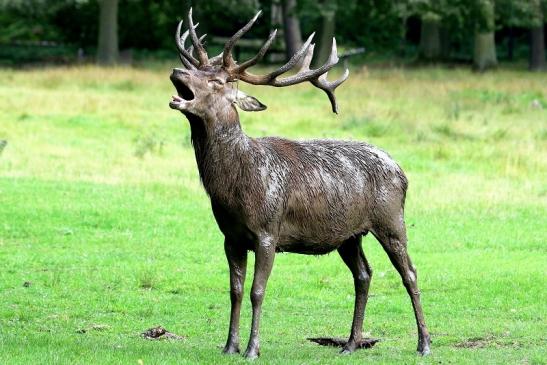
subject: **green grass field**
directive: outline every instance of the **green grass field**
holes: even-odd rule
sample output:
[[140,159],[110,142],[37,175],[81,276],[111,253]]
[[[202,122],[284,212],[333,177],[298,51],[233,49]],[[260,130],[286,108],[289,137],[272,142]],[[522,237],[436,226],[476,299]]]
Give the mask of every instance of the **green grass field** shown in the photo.
[[[347,83],[337,91],[341,115],[332,115],[326,96],[308,84],[286,89],[240,86],[270,107],[263,113],[240,113],[244,130],[251,136],[277,135],[293,138],[341,138],[365,140],[388,151],[406,171],[410,181],[406,210],[410,253],[418,271],[424,309],[432,337],[432,355],[426,358],[416,357],[416,330],[410,302],[400,280],[379,244],[370,236],[364,240],[365,251],[374,271],[364,329],[366,336],[382,338],[377,346],[343,358],[334,348],[320,347],[305,340],[311,336],[348,336],[353,308],[353,280],[337,253],[319,257],[278,254],[263,306],[261,357],[255,363],[300,364],[424,363],[537,364],[547,363],[546,277],[547,207],[547,75],[505,70],[479,75],[462,69],[382,70],[353,69]],[[0,364],[155,364],[246,363],[241,356],[221,356],[229,319],[228,270],[223,251],[223,241],[198,178],[186,119],[166,106],[174,90],[168,79],[171,65],[149,69],[101,69],[90,67],[25,71],[0,70],[0,139],[9,141],[0,156]],[[150,341],[139,338],[139,333],[158,324],[186,338],[182,341]],[[250,325],[250,306],[247,289],[242,314],[242,343],[245,347]],[[247,286],[253,269],[250,259]]]

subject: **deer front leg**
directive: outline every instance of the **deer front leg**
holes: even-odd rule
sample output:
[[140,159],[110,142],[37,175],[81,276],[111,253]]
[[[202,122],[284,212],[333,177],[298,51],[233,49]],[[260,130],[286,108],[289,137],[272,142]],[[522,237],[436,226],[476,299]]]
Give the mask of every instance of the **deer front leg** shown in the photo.
[[228,354],[239,353],[239,325],[241,304],[243,295],[244,283],[246,274],[247,256],[247,251],[233,244],[233,243],[226,239],[225,242],[225,251],[229,266],[230,276],[230,292],[231,306],[230,323],[228,337],[223,353]]
[[265,237],[260,237],[255,248],[255,260],[254,277],[251,292],[252,314],[252,324],[250,337],[246,351],[244,356],[248,358],[255,358],[260,355],[259,344],[259,324],[262,304],[268,279],[272,269],[275,253],[275,242],[270,236]]

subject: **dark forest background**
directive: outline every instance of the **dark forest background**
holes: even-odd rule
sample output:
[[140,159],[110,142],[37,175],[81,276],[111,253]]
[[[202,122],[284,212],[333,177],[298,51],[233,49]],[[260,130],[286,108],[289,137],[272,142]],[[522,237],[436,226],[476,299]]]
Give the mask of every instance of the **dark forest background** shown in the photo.
[[0,0],[0,65],[16,66],[41,63],[98,62],[102,64],[133,63],[146,59],[164,59],[176,57],[173,35],[178,19],[185,19],[189,8],[193,7],[194,19],[201,23],[198,29],[201,34],[207,33],[207,45],[212,52],[222,48],[223,38],[231,35],[261,8],[264,14],[250,33],[239,51],[250,52],[259,47],[259,39],[265,39],[270,29],[275,27],[281,30],[274,52],[269,61],[275,62],[290,56],[311,32],[320,30],[316,36],[318,61],[329,53],[332,36],[336,36],[341,53],[357,48],[366,47],[366,53],[355,57],[356,62],[365,59],[371,62],[468,64],[479,70],[486,70],[497,66],[501,62],[525,62],[530,70],[545,70],[545,28],[547,0],[346,0],[324,1],[296,0],[157,0]]

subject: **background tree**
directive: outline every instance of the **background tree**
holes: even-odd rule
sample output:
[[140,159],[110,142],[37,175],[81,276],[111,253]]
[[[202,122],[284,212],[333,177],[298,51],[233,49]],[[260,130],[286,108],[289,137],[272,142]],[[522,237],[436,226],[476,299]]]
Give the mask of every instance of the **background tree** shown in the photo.
[[532,8],[530,46],[529,69],[533,71],[538,71],[545,70],[546,65],[545,56],[545,51],[544,24],[545,20],[544,15],[544,9],[546,2],[542,4],[540,0],[530,0]]
[[332,40],[335,35],[336,21],[336,14],[338,7],[338,5],[336,1],[325,0],[318,3],[318,13],[319,11],[321,21],[316,39],[315,55],[313,65],[316,66],[324,64],[330,54],[332,46]]
[[111,65],[117,63],[119,56],[118,33],[118,0],[99,0],[100,15],[99,16],[99,32],[98,39],[97,62],[103,65]]
[[281,2],[282,8],[284,32],[286,59],[290,59],[295,52],[301,47],[302,43],[302,39],[299,19],[297,9],[297,0],[282,0]]
[[473,62],[474,69],[478,71],[484,71],[490,68],[496,67],[498,63],[497,59],[495,39],[495,6],[493,0],[474,0],[474,4],[475,32],[474,39]]
[[529,69],[535,71],[545,69],[545,50],[544,27],[545,19],[544,15],[547,4],[547,0],[497,0],[496,14],[501,27],[505,27],[511,30],[508,47],[509,57],[511,60],[513,55],[514,41],[512,33],[513,28],[529,29],[530,34],[529,39]]
[[420,41],[419,48],[419,57],[428,61],[434,61],[439,59],[441,55],[441,47],[440,28],[441,16],[432,12],[428,12],[421,16],[421,22]]
[[418,16],[420,20],[420,39],[418,49],[418,58],[425,61],[438,61],[441,56],[441,25],[443,5],[440,1],[426,0],[406,0],[398,3],[403,6],[400,10],[402,16],[406,17],[411,16]]
[[419,16],[421,21],[419,49],[418,55],[419,59],[427,61],[432,61],[449,60],[452,48],[453,34],[460,34],[465,33],[465,27],[463,27],[465,7],[463,5],[461,0],[407,0],[410,6],[410,11]]

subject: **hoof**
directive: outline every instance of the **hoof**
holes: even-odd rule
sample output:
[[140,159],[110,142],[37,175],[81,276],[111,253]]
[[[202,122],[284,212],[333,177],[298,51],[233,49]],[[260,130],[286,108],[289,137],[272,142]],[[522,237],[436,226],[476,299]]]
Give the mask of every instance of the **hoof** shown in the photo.
[[339,353],[341,355],[345,355],[343,356],[350,355],[355,351],[347,348],[343,348]]
[[423,356],[427,356],[431,354],[431,352],[429,346],[427,346],[422,349],[418,349],[417,351],[418,355]]
[[227,355],[232,354],[236,354],[240,353],[240,351],[239,346],[235,345],[226,345],[222,351],[222,353]]
[[258,358],[260,355],[260,350],[259,352],[258,348],[253,348],[249,349],[249,348],[245,351],[244,356],[246,358],[252,360]]
[[430,354],[431,353],[430,346],[431,341],[429,336],[426,336],[426,337],[418,342],[417,353],[421,356],[426,356]]
[[340,352],[341,355],[349,355],[356,351],[357,347],[356,343],[353,341],[349,341],[351,342],[348,342],[343,346],[341,351]]

